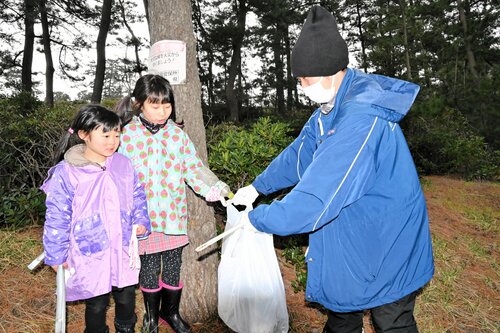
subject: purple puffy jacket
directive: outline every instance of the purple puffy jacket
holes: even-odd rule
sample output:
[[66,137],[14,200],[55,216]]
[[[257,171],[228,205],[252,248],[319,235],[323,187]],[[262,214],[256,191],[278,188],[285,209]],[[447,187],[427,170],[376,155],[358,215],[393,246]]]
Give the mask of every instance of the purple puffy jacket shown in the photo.
[[58,265],[67,262],[70,275],[66,283],[66,301],[82,300],[110,292],[112,286],[123,287],[137,284],[139,271],[129,267],[129,244],[134,224],[143,225],[150,231],[150,222],[147,211],[146,196],[129,159],[117,152],[106,159],[104,168],[85,159],[82,154],[85,145],[78,145],[71,148],[65,155],[65,159],[52,168],[47,179],[41,188],[47,195],[46,203],[47,207],[43,238],[46,265]]

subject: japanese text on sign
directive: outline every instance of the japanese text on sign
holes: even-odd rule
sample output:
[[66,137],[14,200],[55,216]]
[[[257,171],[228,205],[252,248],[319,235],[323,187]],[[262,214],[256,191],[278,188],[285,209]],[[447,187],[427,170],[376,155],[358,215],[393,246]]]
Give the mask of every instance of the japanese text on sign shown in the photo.
[[183,84],[186,80],[186,45],[184,42],[175,40],[164,40],[154,43],[150,50],[148,62],[148,72],[151,74],[156,74],[161,75],[169,80],[171,84]]

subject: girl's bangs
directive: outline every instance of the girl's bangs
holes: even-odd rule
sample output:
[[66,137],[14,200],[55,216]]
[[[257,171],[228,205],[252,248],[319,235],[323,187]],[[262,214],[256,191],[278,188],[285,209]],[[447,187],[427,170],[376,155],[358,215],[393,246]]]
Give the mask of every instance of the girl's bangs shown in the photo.
[[148,96],[147,101],[153,104],[164,104],[171,103],[171,100],[169,95],[164,93],[165,94],[159,93],[150,93]]
[[102,127],[103,132],[109,132],[115,130],[113,131],[121,132],[122,122],[121,124],[121,119],[113,117],[114,118],[105,119],[97,124],[97,126],[93,129],[96,129],[100,127]]

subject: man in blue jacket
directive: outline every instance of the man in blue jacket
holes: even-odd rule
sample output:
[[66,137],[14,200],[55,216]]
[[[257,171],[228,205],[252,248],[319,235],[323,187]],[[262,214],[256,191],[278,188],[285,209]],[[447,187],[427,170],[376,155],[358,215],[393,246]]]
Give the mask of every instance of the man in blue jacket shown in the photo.
[[418,332],[413,313],[416,294],[432,277],[434,270],[431,240],[425,201],[414,163],[398,123],[409,110],[419,90],[418,86],[412,83],[379,75],[367,74],[348,68],[348,54],[347,45],[338,32],[335,18],[324,8],[315,5],[310,12],[292,52],[291,64],[293,75],[298,78],[305,94],[312,100],[321,104],[304,126],[299,136],[248,186],[241,188],[232,200],[233,204],[251,205],[260,193],[266,195],[284,188],[294,187],[283,199],[267,205],[260,205],[248,214],[249,222],[258,230],[279,235],[309,233],[309,247],[306,257],[308,272],[306,301],[318,302],[328,309],[328,319],[323,332],[362,332],[363,310],[371,309],[373,324],[377,332]]

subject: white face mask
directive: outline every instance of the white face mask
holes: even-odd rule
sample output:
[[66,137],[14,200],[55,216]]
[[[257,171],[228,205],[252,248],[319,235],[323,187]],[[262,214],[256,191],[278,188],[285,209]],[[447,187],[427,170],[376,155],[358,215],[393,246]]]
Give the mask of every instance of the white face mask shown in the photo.
[[336,93],[334,85],[335,81],[335,76],[333,76],[331,87],[326,89],[321,85],[321,81],[325,78],[323,77],[317,82],[311,85],[306,87],[302,87],[303,93],[313,101],[319,103],[326,103],[330,101],[334,98]]

